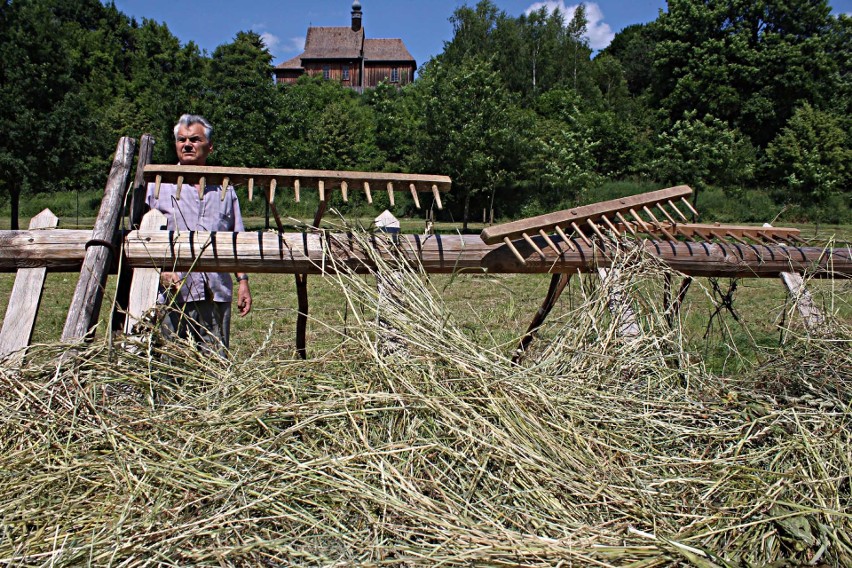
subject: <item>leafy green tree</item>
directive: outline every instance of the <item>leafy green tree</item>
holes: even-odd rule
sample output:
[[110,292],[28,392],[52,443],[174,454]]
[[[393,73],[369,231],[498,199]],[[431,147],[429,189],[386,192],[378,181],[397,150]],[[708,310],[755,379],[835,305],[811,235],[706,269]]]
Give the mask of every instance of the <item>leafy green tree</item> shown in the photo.
[[375,133],[377,149],[385,158],[384,169],[388,171],[411,171],[416,165],[416,151],[423,121],[416,90],[410,84],[401,89],[387,82],[382,82],[376,88],[365,92],[364,99],[366,103],[373,111]]
[[697,201],[699,191],[709,185],[731,186],[748,181],[753,177],[755,162],[753,148],[740,132],[727,126],[724,122],[710,115],[706,115],[701,119],[697,118],[697,111],[690,111],[669,130],[659,135],[656,158],[651,165],[651,175],[656,179],[667,182],[690,185],[695,191],[693,198]]
[[635,24],[626,27],[616,34],[612,41],[601,53],[596,59],[602,56],[610,56],[615,58],[619,61],[629,92],[633,95],[640,95],[648,91],[654,83],[654,51],[656,42],[655,31],[655,22],[644,24]]
[[848,130],[850,126],[848,118],[845,120],[830,113],[818,110],[806,103],[796,111],[788,123],[766,149],[767,163],[774,181],[789,189],[791,199],[800,204],[825,201],[829,196],[843,192],[848,192],[852,182],[852,148],[849,144]]
[[659,38],[655,48],[654,104],[664,108],[672,122],[693,108],[700,115],[710,114],[739,129],[762,148],[772,139],[803,100],[816,104],[826,100],[834,88],[836,62],[827,56],[825,34],[830,22],[830,8],[826,0],[669,0],[667,12],[661,14],[655,25]]
[[447,201],[451,204],[461,204],[463,227],[467,229],[472,198],[486,199],[516,173],[518,149],[521,142],[520,135],[526,129],[519,122],[521,117],[500,77],[483,60],[467,60],[457,67],[434,62],[420,76],[424,99],[424,133],[420,153],[423,169],[435,173],[446,173],[453,178],[454,188]]
[[105,150],[98,146],[98,124],[89,108],[85,85],[93,71],[91,64],[99,59],[86,53],[89,29],[103,7],[95,0],[76,2],[65,0],[4,0],[0,8],[0,133],[0,189],[9,196],[12,228],[19,228],[19,207],[21,195],[25,190],[49,190],[85,183],[85,168],[80,168],[89,156],[96,156]]
[[200,105],[217,130],[214,142],[216,151],[213,155],[218,163],[239,167],[270,167],[276,160],[277,148],[273,137],[277,124],[276,103],[276,88],[272,81],[272,57],[259,35],[254,32],[239,32],[233,42],[221,45],[215,49],[210,61],[207,83],[207,95]]

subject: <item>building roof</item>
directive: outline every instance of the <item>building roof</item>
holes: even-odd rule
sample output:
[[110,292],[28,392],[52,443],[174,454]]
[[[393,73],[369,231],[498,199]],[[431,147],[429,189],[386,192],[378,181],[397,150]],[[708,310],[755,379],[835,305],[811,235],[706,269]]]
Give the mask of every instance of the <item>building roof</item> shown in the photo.
[[286,69],[303,70],[301,62],[302,55],[299,55],[276,66],[276,69]]
[[366,60],[381,61],[415,61],[401,39],[395,38],[393,39],[366,39],[364,46],[364,56]]
[[354,31],[348,27],[309,27],[307,33],[304,52],[300,57],[304,59],[355,59],[361,57],[361,52],[364,41],[364,28]]

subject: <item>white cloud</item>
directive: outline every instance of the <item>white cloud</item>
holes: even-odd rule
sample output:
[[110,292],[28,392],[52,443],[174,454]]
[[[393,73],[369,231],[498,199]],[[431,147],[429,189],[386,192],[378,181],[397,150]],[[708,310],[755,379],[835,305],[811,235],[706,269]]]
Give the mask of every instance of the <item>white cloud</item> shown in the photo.
[[262,32],[260,36],[264,44],[271,54],[276,52],[280,42],[280,39],[275,35],[268,32]]
[[304,49],[305,37],[293,37],[283,40],[277,36],[269,32],[264,32],[259,35],[270,53],[277,57],[283,57],[289,55],[301,53]]
[[[591,3],[583,3],[586,11],[587,27],[587,32],[583,35],[588,41],[590,47],[594,50],[599,50],[604,48],[612,41],[614,34],[609,24],[604,22],[604,16],[598,4],[589,2]],[[578,4],[572,4],[568,5],[564,0],[549,0],[541,2],[535,2],[526,9],[525,14],[529,14],[544,7],[550,13],[557,9],[561,11],[565,19],[566,23],[570,21]]]

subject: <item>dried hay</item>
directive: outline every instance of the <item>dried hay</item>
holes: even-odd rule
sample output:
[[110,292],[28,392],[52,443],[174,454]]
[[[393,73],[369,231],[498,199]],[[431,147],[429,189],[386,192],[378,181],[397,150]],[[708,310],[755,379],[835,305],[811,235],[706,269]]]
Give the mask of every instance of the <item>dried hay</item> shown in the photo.
[[[643,334],[627,341],[618,336],[605,289],[586,287],[582,305],[569,317],[550,326],[524,366],[512,365],[510,347],[478,344],[464,333],[419,271],[399,268],[393,302],[382,299],[379,327],[374,312],[360,308],[378,302],[374,281],[344,271],[336,277],[357,321],[339,349],[307,362],[279,356],[261,346],[245,361],[228,361],[201,355],[189,345],[151,343],[134,353],[95,343],[72,359],[62,357],[65,345],[35,347],[23,372],[0,371],[0,508],[3,512],[0,561],[12,565],[437,565],[760,566],[784,560],[803,564],[852,565],[850,478],[852,463],[849,330],[837,325],[832,339],[797,338],[752,375],[723,381],[707,373],[664,321],[657,295],[646,284],[660,278],[664,269],[633,250],[619,253],[623,277],[617,285],[632,292]],[[401,347],[388,354],[382,347],[391,334]],[[389,261],[377,257],[380,271],[392,270]]]

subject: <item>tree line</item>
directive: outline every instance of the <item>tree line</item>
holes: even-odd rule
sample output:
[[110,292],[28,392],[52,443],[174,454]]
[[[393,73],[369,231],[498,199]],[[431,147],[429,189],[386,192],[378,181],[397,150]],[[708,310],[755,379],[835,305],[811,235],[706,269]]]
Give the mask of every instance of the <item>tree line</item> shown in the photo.
[[8,201],[13,229],[18,227],[19,201],[24,194],[102,188],[117,137],[151,132],[156,138],[154,162],[174,163],[171,127],[183,112],[204,114],[216,125],[214,163],[235,166],[420,172],[451,175],[455,183],[445,213],[467,224],[480,209],[493,209],[504,218],[537,214],[594,199],[598,187],[610,180],[642,180],[662,184],[687,183],[698,191],[712,188],[732,200],[757,191],[769,205],[803,220],[849,222],[852,193],[852,18],[832,15],[826,0],[672,0],[655,21],[626,27],[602,52],[594,54],[584,37],[588,24],[582,4],[571,16],[543,9],[519,16],[508,15],[491,0],[461,7],[449,16],[454,31],[441,53],[422,65],[417,80],[401,90],[388,83],[361,94],[321,79],[304,77],[295,85],[274,85],[271,56],[258,33],[243,31],[208,55],[192,42],[182,45],[163,22],[130,19],[113,5],[93,0],[1,0],[0,11],[0,198]]

